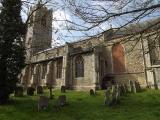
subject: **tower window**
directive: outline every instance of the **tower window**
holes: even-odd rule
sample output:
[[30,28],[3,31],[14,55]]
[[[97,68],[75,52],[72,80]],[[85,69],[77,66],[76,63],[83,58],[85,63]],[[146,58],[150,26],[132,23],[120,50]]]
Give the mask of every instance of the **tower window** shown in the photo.
[[78,77],[84,77],[84,60],[82,56],[77,56],[75,59],[75,76]]
[[45,27],[46,27],[46,17],[48,16],[44,15],[41,20],[41,25]]

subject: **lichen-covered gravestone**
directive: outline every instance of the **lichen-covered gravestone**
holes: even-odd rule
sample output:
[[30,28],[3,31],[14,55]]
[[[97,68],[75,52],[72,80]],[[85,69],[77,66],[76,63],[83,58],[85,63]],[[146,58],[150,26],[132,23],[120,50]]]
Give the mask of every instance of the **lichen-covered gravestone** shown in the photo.
[[38,111],[43,110],[41,109],[46,109],[48,106],[49,102],[49,98],[45,96],[40,96],[38,100]]

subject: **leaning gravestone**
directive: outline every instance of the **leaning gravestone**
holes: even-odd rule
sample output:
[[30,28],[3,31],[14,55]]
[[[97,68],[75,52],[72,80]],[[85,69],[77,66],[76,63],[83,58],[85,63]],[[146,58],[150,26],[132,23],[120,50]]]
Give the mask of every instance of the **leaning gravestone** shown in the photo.
[[17,86],[15,90],[15,96],[18,97],[22,97],[23,95],[23,87],[21,86]]
[[92,89],[90,89],[90,94],[91,96],[95,96],[95,91]]
[[61,93],[65,93],[66,91],[66,87],[65,86],[61,86]]
[[28,87],[27,90],[27,95],[32,96],[34,95],[35,88],[31,87]]
[[63,106],[67,104],[66,100],[66,96],[64,95],[62,95],[58,97],[58,104],[59,106]]
[[49,98],[45,96],[40,96],[38,100],[38,111],[43,110],[41,109],[46,109],[48,106],[49,102]]
[[43,87],[41,86],[37,86],[37,94],[43,94]]

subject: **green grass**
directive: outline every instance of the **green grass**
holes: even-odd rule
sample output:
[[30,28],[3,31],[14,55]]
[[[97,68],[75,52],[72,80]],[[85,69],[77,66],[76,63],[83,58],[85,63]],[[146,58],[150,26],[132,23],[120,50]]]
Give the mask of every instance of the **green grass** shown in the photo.
[[140,93],[134,94],[129,94],[121,98],[121,103],[115,107],[109,108],[103,105],[104,99],[104,91],[98,91],[98,95],[94,97],[95,96],[89,96],[89,94],[85,92],[67,91],[66,95],[68,100],[69,104],[61,109],[60,111],[56,111],[53,107],[53,106],[56,102],[57,97],[61,94],[58,90],[54,92],[55,96],[55,99],[51,100],[49,106],[45,111],[37,112],[37,100],[38,96],[31,97],[29,96],[25,96],[21,98],[16,97],[12,97],[11,96],[12,100],[9,104],[0,106],[0,120],[160,120],[160,91],[152,90],[147,90],[145,91]]

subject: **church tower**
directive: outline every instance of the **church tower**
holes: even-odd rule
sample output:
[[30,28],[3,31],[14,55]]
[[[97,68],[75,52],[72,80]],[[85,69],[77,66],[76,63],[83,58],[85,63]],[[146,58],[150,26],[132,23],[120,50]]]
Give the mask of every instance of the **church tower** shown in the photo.
[[45,7],[41,2],[38,2],[38,4],[32,8],[31,7],[30,14],[31,15],[30,17],[28,26],[27,30],[25,43],[26,51],[26,57],[28,61],[31,57],[32,56],[38,52],[42,51],[46,49],[51,48],[52,36],[52,10],[47,9],[46,5]]

